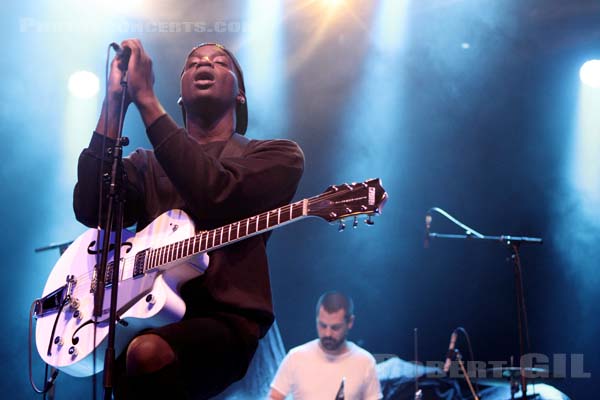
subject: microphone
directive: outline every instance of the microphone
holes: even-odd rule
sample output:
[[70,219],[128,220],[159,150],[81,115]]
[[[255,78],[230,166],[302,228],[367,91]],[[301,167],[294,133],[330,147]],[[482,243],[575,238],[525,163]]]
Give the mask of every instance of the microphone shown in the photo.
[[455,346],[457,338],[457,334],[456,329],[451,334],[449,346],[447,356],[443,367],[443,371],[444,373],[448,373],[454,353]]
[[432,217],[430,213],[427,213],[425,217],[425,229],[424,244],[424,248],[428,248],[429,246],[430,232],[430,228],[432,220]]
[[344,400],[345,397],[344,392],[345,377],[343,377],[339,388],[335,398],[335,400]]
[[126,71],[128,69],[128,65],[131,54],[131,48],[127,47],[122,47],[113,41],[110,45],[116,53],[116,57],[120,60],[118,66],[122,71]]

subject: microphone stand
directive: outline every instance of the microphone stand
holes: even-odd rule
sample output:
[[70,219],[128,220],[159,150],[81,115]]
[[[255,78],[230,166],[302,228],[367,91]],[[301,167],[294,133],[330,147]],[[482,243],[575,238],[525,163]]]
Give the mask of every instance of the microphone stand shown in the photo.
[[53,243],[34,249],[35,252],[42,252],[55,249],[58,249],[61,256],[64,253],[68,247],[74,241],[66,241],[68,242],[57,243]]
[[[104,388],[104,400],[112,399],[112,387],[115,358],[115,340],[117,317],[117,307],[120,255],[121,241],[123,225],[123,173],[122,156],[123,146],[128,145],[128,138],[122,137],[122,133],[127,89],[127,65],[122,65],[123,75],[120,83],[122,88],[118,129],[116,133],[116,141],[112,151],[112,160],[107,212],[104,225],[101,258],[98,270],[97,284],[94,299],[94,316],[97,322],[102,321],[104,299],[106,284],[107,265],[110,249],[110,236],[114,229],[115,235],[112,271],[108,270],[111,280],[111,296],[110,303],[108,341],[105,353],[103,382]],[[109,113],[108,106],[106,112]]]
[[470,378],[466,369],[465,368],[464,363],[462,359],[462,355],[458,349],[455,349],[456,359],[465,378],[474,400],[479,400],[479,398],[473,386]]
[[422,391],[419,387],[419,379],[417,367],[418,367],[418,329],[414,327],[414,341],[415,371],[415,387],[414,400],[422,400],[423,395]]
[[[517,303],[517,319],[520,353],[520,374],[523,397],[522,398],[527,400],[527,387],[525,369],[521,362],[525,353],[525,342],[528,350],[530,346],[527,318],[522,280],[522,269],[519,254],[519,247],[523,244],[542,244],[543,240],[537,237],[517,236],[506,235],[494,236],[484,235],[476,231],[461,223],[443,210],[435,207],[427,213],[426,222],[427,227],[426,240],[435,238],[450,239],[496,241],[509,246],[512,252],[510,259],[513,263],[515,280],[515,292]],[[466,234],[444,234],[432,232],[428,232],[430,226],[431,218],[430,211],[436,211],[466,230]]]

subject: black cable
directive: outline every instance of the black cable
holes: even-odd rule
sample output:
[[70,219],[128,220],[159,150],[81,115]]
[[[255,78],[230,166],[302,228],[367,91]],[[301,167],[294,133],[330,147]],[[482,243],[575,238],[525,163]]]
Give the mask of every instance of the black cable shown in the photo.
[[[58,369],[54,370],[49,380],[47,377],[48,375],[48,364],[46,364],[45,368],[44,385],[43,389],[39,389],[36,385],[33,379],[32,364],[32,322],[35,308],[38,303],[38,299],[32,303],[30,310],[29,320],[28,341],[28,363],[29,377],[30,383],[34,391],[39,394],[46,394],[52,387],[58,375],[59,371]],[[53,333],[50,338],[50,344],[52,342]],[[65,303],[64,301],[60,309],[61,310]],[[56,320],[58,322],[58,315]],[[56,322],[54,326],[56,328]]]
[[[465,338],[467,343],[469,354],[471,361],[475,362],[474,354],[470,340],[469,334],[468,333],[465,328],[459,326],[454,330],[460,332],[465,336]],[[476,374],[474,378],[476,390],[476,393],[479,393],[480,391],[478,383],[478,376],[476,371]]]
[[[102,151],[100,159],[100,173],[98,179],[98,188],[99,196],[98,207],[97,226],[99,227],[102,215],[103,202],[102,202],[104,182],[104,173],[103,175],[106,149],[106,138],[108,134],[108,128],[109,98],[108,94],[109,82],[109,65],[110,51],[112,47],[109,43],[107,50],[107,53],[105,63],[105,103],[104,128],[101,151]],[[97,243],[98,247],[100,236],[98,232]]]
[[483,239],[484,235],[477,231],[471,228],[454,217],[447,212],[442,209],[438,207],[433,207],[428,210],[427,214],[430,215],[431,211],[435,211],[466,231],[466,235],[471,235]]

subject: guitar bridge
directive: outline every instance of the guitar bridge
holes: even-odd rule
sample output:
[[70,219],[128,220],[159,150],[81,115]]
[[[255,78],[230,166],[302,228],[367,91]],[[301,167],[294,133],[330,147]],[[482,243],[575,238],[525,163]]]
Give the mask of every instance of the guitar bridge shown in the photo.
[[37,318],[45,315],[51,312],[57,311],[63,303],[67,295],[67,285],[64,285],[51,293],[41,298],[36,300],[36,304],[34,312],[34,316]]
[[71,297],[74,291],[77,281],[74,275],[68,275],[66,278],[66,284],[47,295],[39,299],[35,300],[36,305],[34,311],[34,316],[37,318],[51,312],[58,311],[67,301],[72,303],[78,300]]

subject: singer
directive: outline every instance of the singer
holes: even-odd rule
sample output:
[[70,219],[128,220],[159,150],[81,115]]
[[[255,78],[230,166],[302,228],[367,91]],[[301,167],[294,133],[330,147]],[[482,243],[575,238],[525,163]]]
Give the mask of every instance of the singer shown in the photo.
[[319,338],[290,350],[282,362],[271,385],[269,400],[283,400],[290,392],[295,400],[330,400],[339,398],[369,400],[382,399],[382,395],[375,367],[375,361],[372,355],[352,342],[347,340],[347,335],[355,320],[353,302],[351,298],[339,292],[326,292],[319,298],[316,308],[316,327]]
[[[102,148],[103,136],[112,148],[118,127],[123,62],[127,62],[128,85],[126,106],[133,104],[141,115],[152,149],[137,149],[124,159],[125,181],[125,226],[136,224],[138,232],[166,210],[183,209],[193,218],[198,229],[212,229],[286,204],[292,199],[303,171],[303,153],[296,143],[286,140],[250,140],[245,138],[248,118],[248,108],[242,69],[231,52],[219,44],[202,44],[193,48],[186,58],[180,81],[181,98],[179,102],[184,118],[182,128],[165,112],[154,91],[154,77],[151,58],[137,38],[121,42],[122,52],[112,61],[107,92],[99,120],[88,147],[81,153],[78,164],[78,180],[74,192],[74,210],[78,220],[90,227],[99,226],[99,177],[108,172],[110,162],[104,162],[105,170],[100,169],[102,158],[108,159]],[[187,308],[181,322],[139,332],[117,360],[114,391],[116,399],[205,399],[220,393],[229,385],[244,376],[260,338],[264,336],[274,320],[266,252],[268,234],[261,234],[211,252],[206,273],[183,284],[181,294]]]

